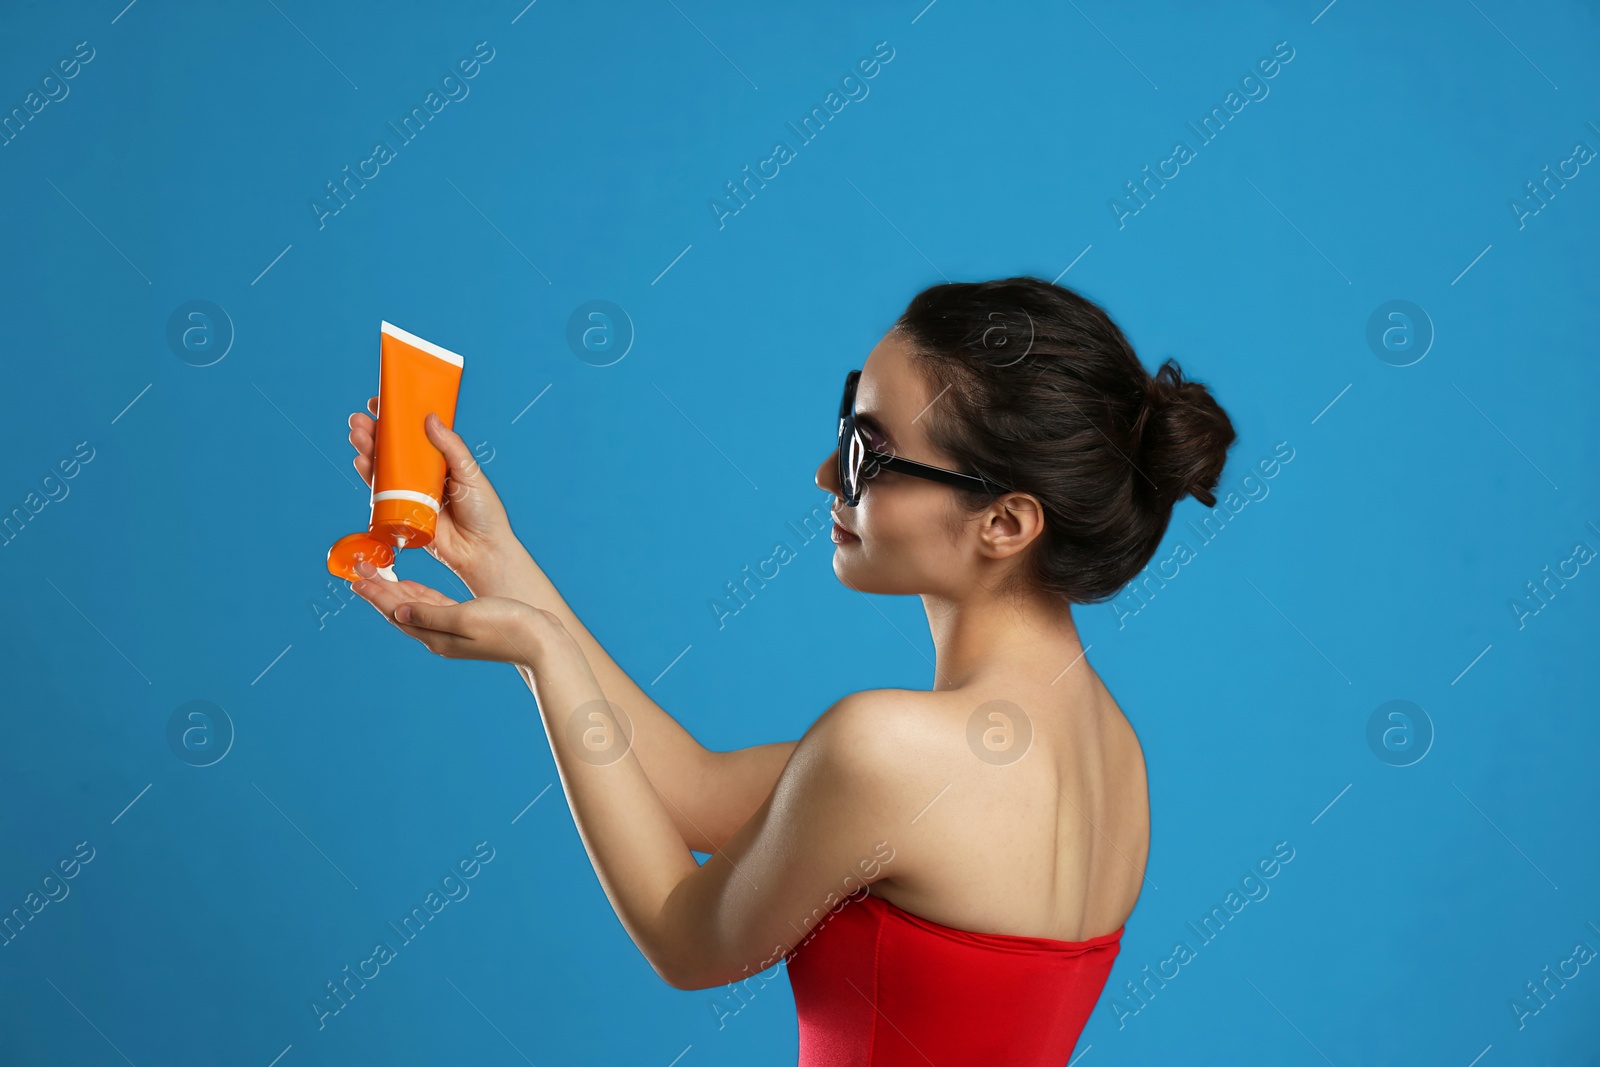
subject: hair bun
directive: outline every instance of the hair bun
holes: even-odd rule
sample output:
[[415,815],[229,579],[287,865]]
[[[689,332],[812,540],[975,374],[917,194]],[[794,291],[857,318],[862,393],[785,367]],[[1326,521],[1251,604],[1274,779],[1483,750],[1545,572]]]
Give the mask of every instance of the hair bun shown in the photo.
[[1214,491],[1222,472],[1228,448],[1235,436],[1229,419],[1203,382],[1184,379],[1179,364],[1169,357],[1145,383],[1145,405],[1136,428],[1141,467],[1153,481],[1163,502],[1171,502],[1190,494],[1208,508],[1216,505]]

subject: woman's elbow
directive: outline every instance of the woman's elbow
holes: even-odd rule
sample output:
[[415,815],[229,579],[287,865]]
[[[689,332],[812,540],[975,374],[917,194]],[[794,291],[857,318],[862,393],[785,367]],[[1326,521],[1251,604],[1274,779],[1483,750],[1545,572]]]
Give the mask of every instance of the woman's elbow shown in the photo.
[[675,964],[662,960],[655,960],[651,964],[658,976],[672,988],[681,991],[693,991],[707,988],[719,984],[713,980],[707,980],[703,970],[680,964]]
[[650,962],[657,975],[672,988],[682,991],[693,991],[716,987],[738,979],[738,973],[729,974],[729,969],[724,963],[710,958],[708,953],[695,950],[703,945],[677,952],[658,952],[651,954]]

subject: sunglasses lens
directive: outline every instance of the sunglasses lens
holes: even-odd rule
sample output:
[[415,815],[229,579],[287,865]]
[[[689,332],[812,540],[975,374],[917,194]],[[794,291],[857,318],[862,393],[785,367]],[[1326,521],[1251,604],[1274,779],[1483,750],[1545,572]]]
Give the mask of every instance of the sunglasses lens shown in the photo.
[[862,448],[862,441],[859,433],[852,432],[848,442],[846,466],[847,476],[844,480],[844,485],[848,496],[853,500],[858,496],[860,488],[860,476],[864,454]]
[[841,489],[848,506],[853,506],[859,498],[864,444],[854,426],[853,414],[855,387],[860,371],[852,371],[847,377],[839,414],[838,473]]

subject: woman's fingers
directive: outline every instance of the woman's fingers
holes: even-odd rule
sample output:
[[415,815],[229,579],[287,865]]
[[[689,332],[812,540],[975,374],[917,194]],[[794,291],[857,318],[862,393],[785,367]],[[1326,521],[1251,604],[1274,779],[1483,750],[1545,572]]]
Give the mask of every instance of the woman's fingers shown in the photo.
[[431,651],[441,656],[522,664],[532,662],[530,654],[534,646],[529,637],[528,624],[534,610],[524,603],[508,598],[491,597],[471,600],[460,604],[442,605],[412,601],[397,606],[396,625],[422,642]]
[[486,478],[481,475],[481,468],[462,438],[451,429],[445,426],[435,413],[429,413],[424,420],[424,428],[429,440],[445,457],[449,465],[449,474],[452,479],[469,488],[478,488],[486,484]]
[[[484,493],[491,499],[495,499],[494,490],[482,473],[479,462],[460,436],[444,425],[436,413],[430,413],[424,420],[425,435],[447,460],[452,503],[457,495],[453,487]],[[358,453],[351,462],[369,488],[373,483],[375,460],[377,420],[373,417],[356,411],[348,417],[349,432],[348,439]],[[372,396],[367,404],[376,413],[379,398]]]
[[439,606],[452,606],[459,602],[435,589],[408,579],[394,583],[407,592],[413,600]]
[[448,605],[420,602],[413,600],[396,606],[404,609],[403,615],[397,614],[397,620],[411,626],[464,636],[468,635],[467,619],[461,613],[451,610],[458,605]]
[[[395,609],[401,604],[418,602],[433,606],[446,607],[456,605],[456,601],[436,590],[411,580],[405,580],[392,582],[382,578],[369,577],[352,584],[353,591],[367,600],[387,618],[398,625],[394,615]],[[364,562],[357,565],[358,572],[363,572],[371,565]]]
[[435,413],[430,413],[424,419],[424,428],[429,440],[446,458],[448,465],[446,492],[454,523],[465,530],[469,538],[497,537],[502,534],[509,535],[503,506],[477,458],[458,434],[443,423]]
[[401,599],[408,598],[445,606],[452,605],[458,602],[434,588],[410,579],[389,580],[380,578],[377,568],[370,561],[362,560],[355,564],[356,572],[362,576],[362,580],[378,582],[392,590],[396,590],[405,594]]
[[353,462],[358,473],[370,487],[372,482],[375,445],[376,422],[373,418],[360,412],[351,413],[348,423],[351,429],[348,440],[358,453]]
[[[432,588],[411,580],[392,581],[370,577],[352,584],[352,589],[369,602],[399,630],[422,643],[434,654],[478,658],[471,655],[473,620],[460,613],[460,603]],[[368,562],[357,564],[358,571],[363,573],[372,569]],[[396,614],[405,607],[404,618]]]
[[364,482],[370,487],[372,483],[374,468],[374,452],[371,436],[359,430],[353,430],[350,436],[351,443],[357,450],[357,455],[352,458],[353,465]]
[[378,407],[379,397],[375,395],[370,397],[367,405],[368,409],[374,417],[378,414]]
[[350,427],[349,440],[357,449],[365,454],[371,455],[375,444],[376,422],[371,417],[358,413],[353,413],[347,422]]
[[[365,578],[352,584],[352,588],[385,616],[399,630],[417,640],[434,653],[445,657],[487,660],[520,664],[531,662],[527,619],[540,614],[523,602],[498,596],[458,602],[428,586],[409,580],[392,582],[381,579]],[[365,560],[356,567],[363,574],[376,573]]]

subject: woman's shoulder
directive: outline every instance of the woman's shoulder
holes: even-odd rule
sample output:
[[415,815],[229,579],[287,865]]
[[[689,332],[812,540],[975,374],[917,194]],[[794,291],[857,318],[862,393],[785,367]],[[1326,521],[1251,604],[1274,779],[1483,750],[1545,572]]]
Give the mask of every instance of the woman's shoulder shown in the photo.
[[849,693],[835,701],[813,722],[802,741],[858,753],[864,758],[892,753],[894,746],[904,743],[916,734],[915,726],[930,705],[920,698],[932,695],[915,691],[896,689],[869,689]]
[[930,729],[949,717],[953,705],[948,694],[919,690],[884,688],[856,691],[843,696],[822,713],[807,732],[823,733],[871,748],[875,744],[902,745],[912,743],[933,733]]
[[840,698],[817,718],[799,745],[888,784],[899,783],[911,794],[920,795],[934,777],[943,782],[968,748],[966,720],[972,710],[954,693],[887,688],[857,691]]
[[1130,722],[1103,687],[1043,695],[1020,686],[987,686],[972,689],[946,690],[871,689],[848,694],[829,707],[807,731],[817,749],[824,748],[883,779],[900,782],[921,794],[932,780],[941,785],[980,776],[995,766],[1013,766],[1026,761],[1033,773],[1011,776],[1016,788],[1026,788],[1043,773],[1054,791],[1062,777],[1081,780],[1084,761],[1115,769],[1118,780],[1143,780],[1144,766],[1142,746]]

